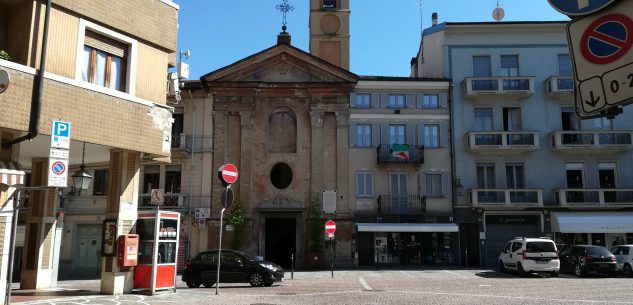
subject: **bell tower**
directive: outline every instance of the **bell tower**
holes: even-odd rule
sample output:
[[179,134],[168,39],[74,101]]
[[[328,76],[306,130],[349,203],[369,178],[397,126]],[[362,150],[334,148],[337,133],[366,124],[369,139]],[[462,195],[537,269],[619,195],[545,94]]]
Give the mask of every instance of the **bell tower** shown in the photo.
[[310,53],[344,69],[349,70],[350,60],[349,53],[350,29],[349,25],[350,9],[349,4],[350,0],[310,0],[310,19],[309,23],[310,31]]

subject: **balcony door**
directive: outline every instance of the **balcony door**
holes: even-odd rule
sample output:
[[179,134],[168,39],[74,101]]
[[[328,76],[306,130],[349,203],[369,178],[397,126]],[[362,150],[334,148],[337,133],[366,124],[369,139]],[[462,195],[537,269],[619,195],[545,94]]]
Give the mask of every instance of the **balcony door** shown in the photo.
[[391,124],[393,125],[389,125],[389,144],[407,144],[405,138],[406,140],[405,131],[405,125],[401,124]]
[[561,112],[562,131],[577,131],[581,130],[580,121],[578,117],[577,117],[575,113],[575,109],[572,107],[562,107]]
[[[526,189],[525,180],[525,168],[523,163],[512,162],[510,163],[506,163],[506,184],[508,189]],[[528,193],[524,191],[514,191],[510,192],[511,202],[528,202]]]
[[521,108],[517,107],[513,107],[509,108],[503,108],[503,125],[504,131],[521,131],[522,127]]
[[[477,78],[488,77],[492,76],[491,64],[491,60],[490,56],[473,56],[473,77]],[[484,91],[497,90],[497,84],[495,80],[474,80],[472,84],[472,89],[476,91]]]
[[390,173],[390,205],[389,209],[393,214],[393,212],[401,214],[406,213],[408,208],[408,173]]
[[[477,163],[477,188],[483,190],[496,188],[495,177],[495,170],[494,163]],[[497,202],[496,197],[496,191],[480,191],[478,194],[479,198],[479,202],[484,203]]]
[[[572,189],[580,189],[584,188],[584,182],[583,171],[584,165],[581,163],[566,163],[566,174],[567,188]],[[585,193],[581,191],[567,191],[567,202],[574,203],[581,203],[585,201]]]
[[[616,177],[616,163],[601,163],[598,165],[599,169],[599,183],[600,189],[615,189],[617,184]],[[613,203],[617,202],[617,193],[613,191],[604,191],[604,199],[606,203]]]

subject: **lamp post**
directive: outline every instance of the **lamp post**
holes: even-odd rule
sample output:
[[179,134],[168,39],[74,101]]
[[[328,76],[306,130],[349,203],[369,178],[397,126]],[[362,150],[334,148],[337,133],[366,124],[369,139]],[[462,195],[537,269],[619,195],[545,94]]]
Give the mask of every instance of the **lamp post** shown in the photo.
[[79,170],[74,172],[71,177],[73,181],[73,185],[74,189],[77,193],[77,195],[80,195],[81,191],[89,188],[90,183],[93,177],[87,173],[84,162],[85,160],[85,142],[83,143],[82,158],[82,162]]

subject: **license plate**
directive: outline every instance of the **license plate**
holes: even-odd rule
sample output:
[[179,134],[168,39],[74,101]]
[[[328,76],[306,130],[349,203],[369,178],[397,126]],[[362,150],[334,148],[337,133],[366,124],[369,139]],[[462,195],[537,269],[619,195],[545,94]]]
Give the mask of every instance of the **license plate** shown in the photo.
[[284,282],[284,278],[281,278],[281,282]]
[[547,261],[536,261],[537,264],[547,264]]

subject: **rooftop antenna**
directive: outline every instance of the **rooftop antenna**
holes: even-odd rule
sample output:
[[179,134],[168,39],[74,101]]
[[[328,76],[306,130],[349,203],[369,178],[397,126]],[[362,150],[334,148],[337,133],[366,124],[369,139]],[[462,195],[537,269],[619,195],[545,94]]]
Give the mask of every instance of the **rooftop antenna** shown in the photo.
[[419,0],[419,4],[414,5],[419,9],[420,17],[420,32],[422,36],[424,30],[423,23],[423,4],[424,6],[423,0]]
[[499,22],[503,19],[505,15],[505,11],[500,6],[499,0],[497,0],[496,3],[497,3],[496,7],[493,11],[492,13],[493,19]]

